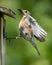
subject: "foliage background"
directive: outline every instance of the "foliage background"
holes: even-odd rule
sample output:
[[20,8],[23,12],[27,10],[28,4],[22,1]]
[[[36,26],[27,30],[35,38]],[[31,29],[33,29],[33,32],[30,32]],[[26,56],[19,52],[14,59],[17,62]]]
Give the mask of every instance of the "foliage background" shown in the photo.
[[38,41],[35,39],[36,42],[38,47],[41,54],[40,56],[39,56],[33,46],[27,41],[23,39],[19,39],[15,40],[16,39],[10,40],[10,43],[8,39],[7,41],[6,46],[6,65],[52,65],[52,0],[0,0],[0,6],[4,6],[9,8],[13,10],[16,14],[16,19],[15,19],[5,16],[5,18],[7,22],[6,21],[6,26],[7,36],[9,37],[13,37],[17,36],[19,32],[18,27],[19,22],[22,16],[18,11],[17,9],[19,8],[22,9],[28,9],[31,13],[31,14],[38,22],[47,32],[48,34],[46,38],[46,42],[42,43]]

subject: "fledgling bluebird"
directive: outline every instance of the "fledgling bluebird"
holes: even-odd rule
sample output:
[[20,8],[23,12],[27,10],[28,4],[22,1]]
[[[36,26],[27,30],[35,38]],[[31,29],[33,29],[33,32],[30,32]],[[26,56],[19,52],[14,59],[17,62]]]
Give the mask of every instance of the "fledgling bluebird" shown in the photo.
[[40,53],[34,41],[34,37],[38,39],[39,41],[44,42],[45,41],[45,37],[47,34],[45,30],[41,28],[43,27],[39,26],[39,25],[33,17],[31,16],[29,11],[28,10],[24,10],[18,9],[23,15],[23,16],[19,24],[20,36],[21,37],[22,37],[27,40],[30,41],[37,51],[40,56]]

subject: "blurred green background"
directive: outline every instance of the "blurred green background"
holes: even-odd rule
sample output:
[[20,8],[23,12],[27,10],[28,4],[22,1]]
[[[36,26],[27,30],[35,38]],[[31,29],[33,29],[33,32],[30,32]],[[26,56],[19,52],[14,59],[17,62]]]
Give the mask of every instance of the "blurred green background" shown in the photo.
[[7,36],[10,37],[14,37],[18,35],[19,34],[18,25],[20,20],[22,16],[18,11],[17,9],[19,8],[22,9],[26,9],[30,11],[32,16],[36,19],[41,26],[46,30],[48,34],[46,38],[46,41],[42,43],[38,41],[35,39],[35,41],[37,44],[37,46],[41,54],[40,56],[38,55],[35,49],[32,45],[30,45],[32,44],[27,41],[23,39],[18,39],[14,40],[16,39],[10,40],[10,43],[9,40],[7,40],[6,45],[6,65],[52,65],[52,0],[0,0],[0,6],[2,6],[12,9],[16,14],[16,19],[15,19],[5,16],[6,22],[6,26]]

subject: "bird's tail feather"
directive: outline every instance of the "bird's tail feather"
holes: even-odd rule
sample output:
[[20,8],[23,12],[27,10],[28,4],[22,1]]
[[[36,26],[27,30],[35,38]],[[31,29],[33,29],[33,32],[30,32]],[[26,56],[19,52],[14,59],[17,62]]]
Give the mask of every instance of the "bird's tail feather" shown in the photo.
[[38,54],[40,55],[40,53],[34,41],[34,38],[32,38],[32,42],[31,40],[33,46],[34,46]]

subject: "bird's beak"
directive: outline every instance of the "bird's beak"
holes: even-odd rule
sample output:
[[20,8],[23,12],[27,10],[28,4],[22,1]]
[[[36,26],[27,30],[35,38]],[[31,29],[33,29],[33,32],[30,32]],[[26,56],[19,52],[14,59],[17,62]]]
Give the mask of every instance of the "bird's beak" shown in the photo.
[[23,13],[21,9],[19,9],[17,10],[21,12],[19,13]]

